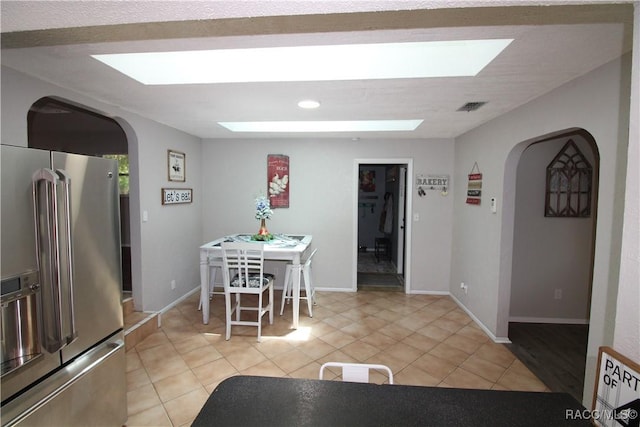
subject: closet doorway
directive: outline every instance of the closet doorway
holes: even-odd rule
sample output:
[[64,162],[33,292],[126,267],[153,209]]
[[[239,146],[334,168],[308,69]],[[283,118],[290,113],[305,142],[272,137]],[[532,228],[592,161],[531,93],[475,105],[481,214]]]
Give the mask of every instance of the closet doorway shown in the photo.
[[407,210],[407,180],[409,165],[405,163],[391,163],[381,160],[363,160],[357,164],[357,245],[356,282],[358,290],[401,291],[407,290],[406,263],[408,259],[406,251],[407,231],[407,222],[405,218]]

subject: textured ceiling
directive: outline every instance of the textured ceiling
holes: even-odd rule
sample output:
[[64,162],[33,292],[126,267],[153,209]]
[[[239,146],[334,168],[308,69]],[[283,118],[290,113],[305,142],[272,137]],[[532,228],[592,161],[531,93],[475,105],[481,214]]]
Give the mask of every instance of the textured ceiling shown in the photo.
[[[218,125],[217,121],[303,120],[424,119],[423,124],[414,132],[380,133],[322,133],[320,137],[404,138],[456,137],[620,56],[627,49],[632,9],[630,5],[592,5],[582,6],[508,7],[503,5],[534,2],[356,1],[302,2],[298,1],[248,2],[229,1],[209,2],[53,2],[2,2],[2,64],[42,79],[203,138],[245,138],[245,134],[234,134]],[[514,42],[476,77],[335,82],[271,83],[166,86],[144,86],[89,58],[94,53],[350,43],[466,39],[472,38],[515,38]],[[295,104],[302,98],[315,98],[321,100],[322,108],[312,111],[300,110]],[[474,112],[457,112],[464,103],[485,100],[486,105]],[[249,134],[251,138],[301,136],[288,134]],[[442,8],[447,6],[494,5],[501,6],[462,9]]]

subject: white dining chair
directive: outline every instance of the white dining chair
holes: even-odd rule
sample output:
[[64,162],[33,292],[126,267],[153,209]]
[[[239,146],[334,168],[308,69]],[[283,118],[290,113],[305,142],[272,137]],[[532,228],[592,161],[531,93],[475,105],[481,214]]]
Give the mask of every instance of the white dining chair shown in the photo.
[[[300,283],[304,282],[305,297],[300,296],[301,300],[306,300],[307,302],[309,317],[313,317],[312,305],[315,305],[315,292],[312,281],[311,276],[312,260],[318,249],[316,248],[309,256],[298,271],[302,276],[300,280]],[[284,284],[282,293],[282,297],[280,315],[283,315],[285,303],[293,299],[293,282],[294,278],[292,273],[293,269],[293,264],[289,263],[286,266]]]
[[393,384],[393,374],[390,368],[385,365],[379,364],[347,363],[345,362],[326,362],[321,366],[319,374],[319,379],[324,379],[324,372],[326,368],[334,367],[342,369],[342,381],[369,383],[369,375],[371,370],[380,371],[384,371],[387,375],[389,384]]
[[[232,325],[256,326],[258,330],[257,341],[261,342],[262,324],[262,318],[267,312],[269,316],[269,323],[273,325],[273,291],[274,275],[263,272],[264,264],[264,244],[251,242],[222,242],[223,264],[223,275],[226,311],[226,340],[230,339]],[[243,306],[241,296],[244,294],[256,295],[258,299],[258,306]],[[241,320],[242,311],[257,311],[257,317],[256,321]],[[264,305],[263,294],[268,290],[268,302]],[[232,307],[232,296],[236,296]]]

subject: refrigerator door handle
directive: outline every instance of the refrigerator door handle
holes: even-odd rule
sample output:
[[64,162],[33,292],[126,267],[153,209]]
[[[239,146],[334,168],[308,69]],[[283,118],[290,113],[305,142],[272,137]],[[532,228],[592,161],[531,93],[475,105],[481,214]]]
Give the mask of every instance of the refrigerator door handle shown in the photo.
[[60,258],[60,225],[58,211],[58,174],[50,169],[44,168],[35,172],[32,177],[36,243],[37,247],[37,260],[39,269],[41,273],[41,303],[38,308],[39,328],[43,346],[48,352],[53,353],[63,348],[66,344],[63,340],[63,323],[61,283]]
[[[63,207],[62,211],[59,210],[61,225],[65,229],[60,234],[60,241],[65,253],[64,261],[64,265],[60,265],[60,269],[65,273],[60,275],[61,280],[65,280],[66,287],[60,286],[61,293],[66,293],[66,298],[68,302],[66,315],[69,317],[62,323],[63,329],[63,337],[68,345],[78,337],[75,322],[73,261],[72,246],[71,223],[71,179],[67,173],[60,169],[55,171],[59,178],[59,183],[63,188],[62,197]],[[68,322],[68,327],[64,327]]]

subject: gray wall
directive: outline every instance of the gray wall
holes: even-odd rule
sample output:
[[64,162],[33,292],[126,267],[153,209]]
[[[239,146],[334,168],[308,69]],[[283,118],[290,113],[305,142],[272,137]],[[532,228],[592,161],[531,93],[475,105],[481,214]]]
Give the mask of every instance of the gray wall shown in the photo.
[[[203,173],[203,212],[204,222],[202,243],[231,233],[256,231],[258,223],[253,217],[253,197],[266,188],[266,159],[268,154],[279,153],[288,155],[290,159],[290,208],[277,210],[268,223],[270,232],[307,233],[313,235],[313,246],[320,249],[314,260],[314,280],[317,288],[348,291],[353,288],[354,270],[353,255],[357,249],[357,186],[358,174],[355,161],[365,159],[390,159],[385,163],[393,163],[394,158],[413,158],[415,174],[452,174],[453,145],[451,140],[396,140],[391,144],[385,140],[288,139],[266,143],[261,140],[207,140],[203,141],[202,162],[207,166]],[[447,292],[450,275],[452,198],[439,196],[414,198],[413,212],[419,214],[421,220],[412,223],[412,279],[411,292]]]
[[[589,339],[585,385],[585,391],[592,390],[598,349],[602,345],[612,345],[615,326],[624,196],[624,177],[620,172],[625,170],[628,139],[630,59],[627,55],[568,83],[548,94],[467,133],[456,139],[456,149],[454,194],[457,194],[454,209],[452,269],[450,291],[498,340],[506,339],[507,335],[512,276],[512,258],[514,235],[515,188],[517,166],[523,150],[533,142],[562,130],[577,128],[585,129],[595,138],[600,154],[600,174],[598,194],[597,223]],[[479,206],[466,205],[460,194],[465,190],[465,179],[475,161],[483,174],[483,204]],[[499,209],[497,214],[492,214],[486,201],[493,196],[498,197]],[[468,296],[460,292],[459,284],[462,280],[469,285]],[[632,330],[638,329],[638,325],[624,325]]]

